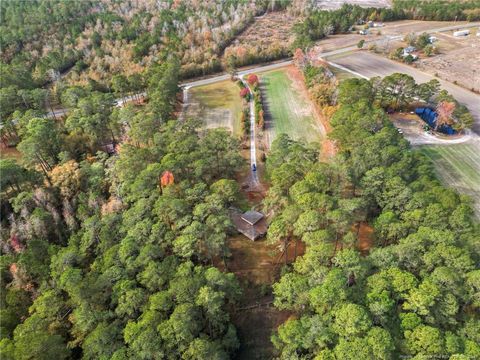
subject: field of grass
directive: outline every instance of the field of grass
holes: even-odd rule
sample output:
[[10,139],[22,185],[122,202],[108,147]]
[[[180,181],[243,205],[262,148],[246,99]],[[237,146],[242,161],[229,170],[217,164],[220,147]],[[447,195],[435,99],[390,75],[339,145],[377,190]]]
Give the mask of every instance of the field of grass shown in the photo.
[[470,195],[473,199],[475,208],[478,216],[480,216],[480,142],[471,142],[471,143],[442,146],[438,145],[432,146],[422,146],[421,151],[433,161],[439,177],[444,183],[453,187],[461,193]]
[[298,140],[302,139],[311,142],[320,141],[322,136],[322,132],[319,121],[314,116],[314,110],[312,105],[306,94],[296,87],[292,80],[288,77],[286,68],[260,74],[265,109],[267,116],[267,124],[272,124],[267,126],[267,131],[271,131],[270,142],[273,140],[274,136],[284,132],[293,138]]
[[236,135],[241,135],[241,126],[240,122],[242,110],[242,100],[239,95],[240,89],[234,82],[227,81],[220,82],[204,86],[191,88],[188,92],[188,106],[186,116],[189,117],[203,120],[206,128],[216,128],[223,127],[228,129]]

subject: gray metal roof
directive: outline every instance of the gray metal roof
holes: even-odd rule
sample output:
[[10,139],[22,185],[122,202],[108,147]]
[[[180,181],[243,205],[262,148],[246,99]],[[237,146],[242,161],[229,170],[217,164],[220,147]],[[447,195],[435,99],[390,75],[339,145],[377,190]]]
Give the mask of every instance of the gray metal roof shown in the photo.
[[255,224],[265,216],[261,213],[256,211],[246,211],[241,217],[242,219],[251,225],[253,225]]

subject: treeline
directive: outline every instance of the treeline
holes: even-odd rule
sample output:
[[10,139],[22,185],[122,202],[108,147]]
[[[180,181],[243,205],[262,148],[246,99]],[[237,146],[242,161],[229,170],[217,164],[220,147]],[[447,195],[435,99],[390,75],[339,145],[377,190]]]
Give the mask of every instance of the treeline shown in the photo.
[[315,41],[323,38],[329,35],[348,32],[355,25],[364,23],[369,20],[376,21],[392,21],[406,18],[405,13],[400,9],[392,9],[384,8],[380,9],[374,8],[364,8],[357,5],[344,4],[340,9],[332,11],[322,10],[317,10],[310,12],[304,20],[295,25],[294,30],[296,38],[293,44],[293,48],[300,48],[304,49],[310,45]]
[[[104,93],[112,89],[114,76],[132,77],[143,72],[149,65],[169,60],[167,55],[175,55],[180,61],[180,77],[191,77],[221,70],[220,56],[224,48],[252,21],[255,14],[264,11],[268,5],[266,1],[256,2],[219,1],[186,2],[170,2],[166,3],[101,0],[74,2],[62,0],[49,1],[37,0],[25,2],[13,1],[1,2],[0,45],[2,49],[0,68],[2,79],[0,90],[0,114],[2,122],[16,110],[41,109],[59,105],[57,93],[69,86],[89,86]],[[50,83],[49,91],[39,89]]]
[[475,21],[480,20],[480,1],[476,0],[457,1],[439,0],[393,0],[393,9],[399,11],[403,11],[409,18],[417,20],[445,21],[460,20]]
[[224,53],[225,61],[231,66],[239,67],[282,59],[291,56],[291,49],[283,44],[277,43],[275,42],[268,46],[244,45],[232,46],[228,47]]
[[363,24],[368,21],[390,21],[406,19],[438,21],[447,21],[462,20],[475,21],[480,19],[480,2],[477,0],[457,1],[439,0],[426,1],[408,0],[394,0],[392,8],[363,8],[357,5],[344,4],[340,9],[332,11],[322,10],[316,10],[310,11],[306,18],[296,25],[294,29],[296,37],[292,48],[300,48],[304,49],[309,46],[315,41],[323,38],[329,35],[349,32],[352,26]]
[[[480,320],[478,316],[480,283],[478,239],[480,235],[480,227],[474,216],[470,199],[442,186],[436,178],[431,163],[418,152],[412,151],[407,141],[396,131],[383,110],[374,101],[374,83],[359,79],[348,79],[340,84],[338,98],[339,108],[331,120],[332,131],[329,137],[336,142],[338,153],[330,163],[319,163],[317,150],[283,136],[274,141],[267,165],[272,182],[265,205],[275,213],[268,235],[273,241],[281,241],[285,247],[301,239],[307,246],[307,250],[274,286],[275,306],[298,313],[279,327],[272,339],[283,359],[300,358],[331,359],[388,359],[400,356],[425,357],[444,357],[454,359],[476,358],[480,356]],[[367,223],[373,226],[374,235],[371,244],[361,228]],[[357,250],[360,240],[367,243],[367,254],[363,255]]]
[[[228,359],[239,346],[235,329],[229,320],[229,315],[240,295],[240,286],[232,274],[223,273],[210,265],[222,264],[229,255],[225,240],[233,229],[227,209],[236,203],[239,190],[233,177],[243,161],[239,154],[239,143],[223,130],[204,131],[197,121],[171,121],[180,64],[172,59],[168,62],[151,68],[148,77],[150,103],[146,106],[113,107],[112,95],[95,92],[85,88],[72,88],[63,95],[72,107],[65,122],[26,115],[16,124],[20,139],[21,163],[10,160],[0,160],[1,182],[1,245],[0,268],[1,281],[0,304],[1,324],[0,357],[4,359],[58,359],[141,358]],[[111,157],[98,145],[105,139],[118,142]]]

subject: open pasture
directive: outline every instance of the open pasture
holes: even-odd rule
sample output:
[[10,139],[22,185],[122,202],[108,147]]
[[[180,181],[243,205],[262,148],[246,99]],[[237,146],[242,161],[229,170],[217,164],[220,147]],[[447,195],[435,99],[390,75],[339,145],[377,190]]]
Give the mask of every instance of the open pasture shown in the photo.
[[204,123],[207,129],[216,128],[225,128],[231,131],[235,135],[241,135],[241,129],[240,122],[242,110],[242,100],[239,95],[240,89],[234,82],[227,80],[221,82],[192,88],[188,90],[186,112],[186,117],[189,118],[201,119]]
[[260,78],[264,105],[266,112],[266,129],[270,145],[275,136],[281,133],[285,133],[294,139],[312,142],[317,142],[321,140],[324,131],[319,120],[316,118],[314,108],[308,97],[303,81],[299,79],[293,79],[289,76],[288,68],[277,70],[260,74]]
[[480,144],[478,140],[467,143],[451,145],[446,146],[440,145],[421,146],[421,151],[432,160],[435,166],[438,176],[444,183],[453,187],[460,193],[470,195],[473,199],[476,212],[479,217],[480,215]]

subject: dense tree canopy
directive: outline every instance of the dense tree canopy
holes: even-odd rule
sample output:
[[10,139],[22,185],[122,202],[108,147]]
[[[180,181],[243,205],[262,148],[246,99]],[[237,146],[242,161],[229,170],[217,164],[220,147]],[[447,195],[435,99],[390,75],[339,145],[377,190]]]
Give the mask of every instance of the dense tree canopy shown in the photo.
[[[296,311],[298,316],[285,322],[273,337],[274,344],[281,352],[281,358],[350,359],[389,359],[401,355],[417,357],[439,356],[477,358],[480,354],[480,340],[477,335],[479,323],[476,279],[480,254],[478,246],[479,230],[469,200],[440,185],[428,161],[410,148],[387,119],[385,113],[372,101],[371,82],[354,79],[342,82],[339,91],[340,108],[333,117],[331,138],[336,141],[339,152],[331,164],[317,163],[307,147],[282,136],[273,143],[271,156],[266,160],[273,182],[267,199],[275,214],[268,235],[276,240],[302,240],[307,246],[306,254],[298,259],[274,286],[275,304],[278,308]],[[375,242],[368,255],[364,257],[356,248],[359,238],[360,223],[365,220],[374,225]],[[304,169],[297,166],[300,157],[306,165]]]

